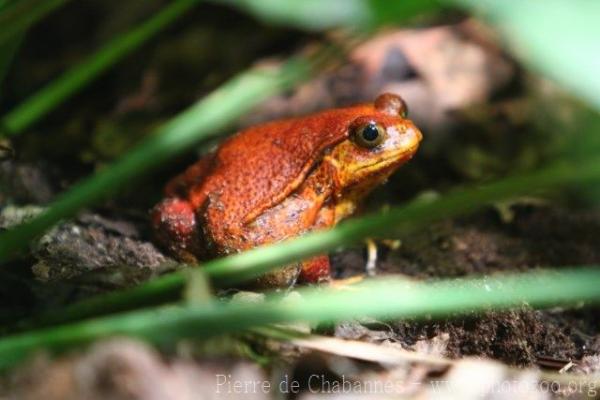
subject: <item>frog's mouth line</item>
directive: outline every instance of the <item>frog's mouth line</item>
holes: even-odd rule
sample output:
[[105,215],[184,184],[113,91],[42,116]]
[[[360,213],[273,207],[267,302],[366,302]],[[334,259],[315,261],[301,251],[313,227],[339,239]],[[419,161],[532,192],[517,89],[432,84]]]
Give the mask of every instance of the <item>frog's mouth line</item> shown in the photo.
[[361,166],[353,171],[353,173],[360,172],[367,169],[373,169],[373,167],[378,166],[377,168],[374,168],[374,172],[381,171],[393,166],[400,165],[410,160],[415,153],[418,148],[419,144],[418,143],[413,146],[407,149],[397,152],[390,156],[376,162],[369,164]]

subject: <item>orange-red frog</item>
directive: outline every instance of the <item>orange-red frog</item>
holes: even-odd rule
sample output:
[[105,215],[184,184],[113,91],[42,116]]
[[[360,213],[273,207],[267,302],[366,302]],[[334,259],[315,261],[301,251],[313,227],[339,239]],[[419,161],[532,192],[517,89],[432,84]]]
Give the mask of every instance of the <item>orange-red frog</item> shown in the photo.
[[[221,144],[216,151],[202,158],[166,185],[166,198],[155,207],[152,213],[152,220],[158,241],[180,260],[188,262],[225,255],[276,242],[312,231],[330,228],[355,211],[360,200],[415,154],[423,136],[410,120],[406,119],[407,107],[398,95],[386,93],[377,97],[374,103],[329,110],[303,117],[270,122],[243,130]],[[300,279],[306,282],[317,282],[329,278],[329,261],[327,256],[319,256],[287,268],[299,271]],[[266,285],[282,285],[292,274],[267,274]]]

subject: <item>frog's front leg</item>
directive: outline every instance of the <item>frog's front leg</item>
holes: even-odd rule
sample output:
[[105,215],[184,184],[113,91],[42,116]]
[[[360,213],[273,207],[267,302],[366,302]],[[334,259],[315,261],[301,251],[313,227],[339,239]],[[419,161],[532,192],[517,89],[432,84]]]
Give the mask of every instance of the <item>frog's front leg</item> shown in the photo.
[[331,279],[331,272],[329,256],[327,255],[320,255],[300,262],[300,270],[298,280],[304,283],[317,283],[326,282]]
[[[303,234],[319,230],[331,228],[335,222],[335,210],[330,201],[331,193],[326,166],[313,172],[302,186],[294,193],[277,205],[265,211],[252,222],[239,229],[243,232],[239,237],[243,238],[243,242],[253,247],[282,241]],[[315,283],[328,280],[330,275],[329,259],[327,255],[320,255],[299,262],[293,263],[264,275],[258,282],[270,286],[292,286],[298,280],[307,283]]]
[[[266,243],[271,243],[296,236],[299,233],[307,233],[317,230],[329,228],[334,221],[334,209],[320,202],[312,203],[310,207],[306,207],[304,200],[300,197],[293,197],[285,201],[258,218],[255,223],[248,226],[245,237],[252,240],[266,240]],[[263,275],[258,281],[259,286],[272,287],[291,287],[298,281],[304,283],[318,283],[328,281],[330,277],[330,264],[328,255],[318,255],[305,260],[289,264]],[[274,232],[266,227],[277,225],[276,221],[281,222],[283,227],[277,232],[284,237],[267,237]],[[302,210],[301,215],[293,217],[294,224],[285,223],[295,214]],[[306,225],[299,225],[302,220]]]
[[[304,283],[317,283],[329,281],[331,278],[330,257],[326,254],[324,255],[319,255],[300,262],[300,267],[301,267],[298,280]],[[335,208],[329,204],[325,204],[319,211],[311,231],[316,231],[329,229],[333,227],[335,223]]]

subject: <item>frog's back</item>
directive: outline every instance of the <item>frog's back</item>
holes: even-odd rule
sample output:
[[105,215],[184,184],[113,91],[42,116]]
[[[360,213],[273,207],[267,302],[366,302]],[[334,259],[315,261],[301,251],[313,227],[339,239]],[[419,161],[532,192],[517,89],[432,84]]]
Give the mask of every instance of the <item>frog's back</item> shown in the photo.
[[368,106],[357,106],[347,108],[332,110],[305,117],[276,121],[252,127],[237,134],[224,142],[213,156],[211,171],[202,184],[190,188],[189,199],[195,209],[206,209],[206,222],[210,225],[226,227],[237,224],[249,222],[261,212],[279,202],[300,185],[315,163],[319,161],[325,151],[346,138],[348,124],[358,115],[368,110]]

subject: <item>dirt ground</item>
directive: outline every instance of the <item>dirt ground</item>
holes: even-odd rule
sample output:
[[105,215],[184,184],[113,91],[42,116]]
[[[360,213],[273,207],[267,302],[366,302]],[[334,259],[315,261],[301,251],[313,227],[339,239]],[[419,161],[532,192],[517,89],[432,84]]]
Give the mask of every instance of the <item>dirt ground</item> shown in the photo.
[[[516,205],[511,207],[512,215],[510,222],[503,222],[497,210],[491,209],[468,218],[441,222],[403,239],[399,249],[388,253],[379,265],[380,273],[401,274],[420,279],[494,274],[500,272],[521,271],[550,266],[592,265],[598,262],[600,254],[596,245],[595,232],[600,222],[600,214],[591,212],[576,212],[551,206]],[[555,309],[543,311],[533,310],[524,304],[521,308],[508,312],[489,312],[485,314],[423,322],[400,321],[390,325],[393,338],[409,348],[420,340],[449,335],[445,355],[452,357],[472,355],[488,357],[518,366],[537,365],[552,368],[564,366],[569,360],[578,360],[584,356],[598,354],[600,341],[597,309],[585,308],[570,310]],[[340,263],[339,272],[347,275],[345,264],[357,266],[363,265],[363,255],[358,251],[341,253],[334,258]]]

